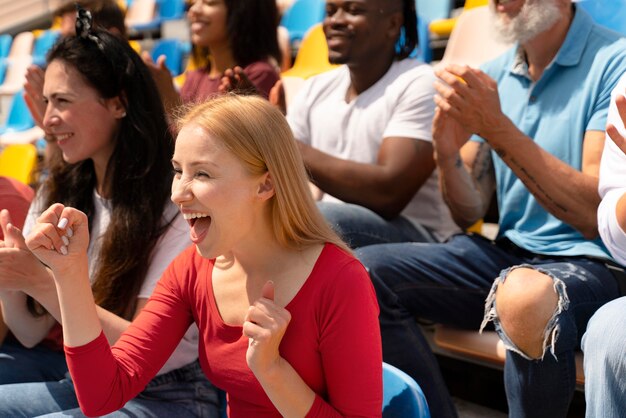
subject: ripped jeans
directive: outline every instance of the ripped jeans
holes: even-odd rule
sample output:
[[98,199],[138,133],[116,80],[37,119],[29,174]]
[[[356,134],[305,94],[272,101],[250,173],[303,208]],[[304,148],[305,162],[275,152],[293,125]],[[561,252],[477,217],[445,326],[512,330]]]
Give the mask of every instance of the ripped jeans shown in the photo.
[[[432,352],[415,320],[416,316],[439,323],[470,329],[478,330],[485,319],[497,319],[489,304],[485,315],[485,303],[497,277],[512,266],[529,265],[559,279],[555,283],[560,292],[560,310],[553,318],[551,330],[558,329],[558,333],[547,332],[549,354],[538,360],[530,360],[512,350],[508,350],[504,376],[510,417],[565,417],[575,388],[575,373],[574,352],[578,347],[588,320],[598,308],[619,295],[615,279],[603,262],[582,257],[547,257],[534,254],[517,247],[506,239],[495,243],[477,235],[457,235],[444,244],[422,244],[416,243],[375,245],[359,249],[356,254],[369,271],[378,296],[384,361],[404,370],[418,382],[425,394],[433,417],[456,417],[456,412]],[[515,348],[502,332],[501,336],[509,348]]]

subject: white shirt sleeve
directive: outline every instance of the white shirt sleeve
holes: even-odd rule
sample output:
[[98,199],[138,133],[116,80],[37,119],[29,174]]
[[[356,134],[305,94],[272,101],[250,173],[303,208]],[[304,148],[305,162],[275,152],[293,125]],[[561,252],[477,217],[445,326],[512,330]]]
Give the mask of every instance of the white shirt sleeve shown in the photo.
[[149,298],[153,291],[158,281],[169,264],[185,249],[192,244],[189,235],[190,228],[187,222],[179,212],[175,205],[169,204],[164,213],[164,217],[168,220],[176,216],[167,230],[159,239],[153,251],[149,268],[137,298]]
[[[621,264],[626,265],[626,232],[622,230],[617,220],[616,207],[619,200],[626,195],[626,156],[607,135],[605,141],[600,170],[599,191],[602,201],[598,209],[598,227],[601,238],[614,258]],[[626,75],[624,75],[613,92],[607,123],[615,126],[622,135],[626,137],[626,128],[618,113],[615,101],[617,94],[626,94]]]

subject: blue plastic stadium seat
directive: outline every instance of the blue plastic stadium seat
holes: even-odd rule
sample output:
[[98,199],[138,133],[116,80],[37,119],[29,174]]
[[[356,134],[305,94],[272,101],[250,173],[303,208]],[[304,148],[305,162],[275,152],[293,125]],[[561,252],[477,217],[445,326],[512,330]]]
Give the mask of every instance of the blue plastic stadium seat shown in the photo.
[[383,405],[382,418],[430,418],[430,414],[426,399],[420,387],[412,378],[402,371],[395,367],[383,362]]
[[0,86],[4,81],[8,64],[6,58],[0,57]]
[[418,27],[419,49],[417,56],[424,62],[431,62],[433,57],[432,50],[430,43],[431,38],[429,28],[430,23],[435,20],[449,18],[454,5],[454,0],[415,0],[416,6],[416,11],[418,18]]
[[132,25],[132,29],[139,31],[151,31],[159,29],[162,23],[169,20],[182,19],[185,17],[185,0],[157,0],[157,16],[150,22],[143,24]]
[[189,49],[183,42],[177,39],[161,39],[156,41],[151,53],[152,58],[155,62],[160,55],[165,55],[166,59],[165,64],[172,74],[173,76],[177,76],[183,72],[183,64],[185,53],[185,51]]
[[9,34],[0,34],[0,58],[5,58],[8,56],[12,42],[12,36]]
[[11,104],[6,122],[4,126],[0,126],[0,135],[7,133],[24,131],[34,127],[35,123],[23,97],[23,89],[14,94]]
[[53,30],[44,30],[35,40],[34,45],[32,53],[33,59],[33,63],[40,66],[44,66],[47,52],[49,51],[58,39],[60,35],[59,31]]
[[291,6],[286,10],[281,20],[280,25],[285,27],[288,31],[291,45],[296,45],[301,41],[308,30],[314,25],[323,21],[325,16],[325,0],[295,0]]

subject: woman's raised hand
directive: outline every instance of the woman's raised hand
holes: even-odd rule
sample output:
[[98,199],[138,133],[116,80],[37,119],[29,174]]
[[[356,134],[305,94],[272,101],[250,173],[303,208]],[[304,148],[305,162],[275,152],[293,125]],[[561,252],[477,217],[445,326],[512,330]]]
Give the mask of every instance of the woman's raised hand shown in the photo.
[[285,309],[274,303],[274,282],[268,281],[263,287],[261,297],[250,306],[243,325],[243,335],[249,338],[249,344],[246,356],[247,364],[257,377],[261,374],[270,373],[272,369],[280,363],[281,357],[279,351],[279,347],[292,315]]
[[[45,264],[55,273],[69,272],[76,266],[86,263],[87,257],[87,249],[89,241],[88,222],[86,215],[79,210],[56,203],[51,206],[37,219],[37,223],[26,239],[26,244],[36,257]],[[64,276],[55,274],[55,279]]]

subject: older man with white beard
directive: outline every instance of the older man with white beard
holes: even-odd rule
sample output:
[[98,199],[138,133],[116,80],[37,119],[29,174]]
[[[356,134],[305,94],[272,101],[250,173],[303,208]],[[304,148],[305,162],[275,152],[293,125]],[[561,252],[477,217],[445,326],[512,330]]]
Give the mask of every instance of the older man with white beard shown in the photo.
[[391,244],[365,247],[356,253],[369,270],[379,298],[384,360],[410,373],[424,389],[435,418],[457,415],[429,347],[414,320],[415,316],[471,329],[494,325],[506,347],[505,383],[510,417],[565,417],[575,388],[574,353],[590,316],[603,304],[619,296],[613,261],[598,237],[596,213],[600,199],[597,192],[599,168],[611,91],[626,68],[626,42],[616,34],[594,24],[590,16],[567,0],[492,0],[490,5],[500,36],[517,45],[479,70],[453,64],[438,72],[433,139],[442,192],[457,224],[465,228],[484,216],[495,189],[500,213],[499,232],[494,242],[477,235],[457,235],[444,244]]

